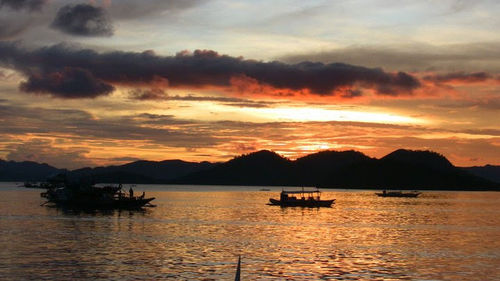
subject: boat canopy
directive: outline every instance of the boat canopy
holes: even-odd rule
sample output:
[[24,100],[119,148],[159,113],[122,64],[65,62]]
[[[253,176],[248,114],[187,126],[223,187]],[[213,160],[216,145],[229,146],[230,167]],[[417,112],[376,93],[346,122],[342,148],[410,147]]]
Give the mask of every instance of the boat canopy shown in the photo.
[[309,193],[312,194],[316,193],[320,193],[322,192],[318,190],[312,191],[287,191],[283,190],[282,193],[291,194],[305,194]]

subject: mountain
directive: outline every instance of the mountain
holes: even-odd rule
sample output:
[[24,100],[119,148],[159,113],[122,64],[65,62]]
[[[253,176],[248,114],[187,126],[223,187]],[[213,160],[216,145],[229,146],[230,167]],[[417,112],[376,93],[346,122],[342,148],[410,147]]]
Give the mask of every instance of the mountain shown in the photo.
[[[498,166],[459,168],[452,165],[444,156],[432,151],[419,151],[399,149],[379,159],[369,157],[358,151],[322,151],[293,160],[289,160],[271,151],[265,150],[239,156],[224,163],[194,162],[187,162],[179,160],[153,161],[137,161],[122,165],[80,169],[67,172],[68,179],[102,183],[156,183],[218,185],[295,186],[316,186],[324,188],[364,188],[387,189],[432,189],[455,190],[500,190],[500,183],[493,181],[498,180]],[[8,162],[0,160],[0,181],[42,180],[49,176],[63,171],[45,164],[39,164],[32,162]]]
[[0,159],[0,181],[42,181],[53,175],[63,172],[68,171],[64,169],[58,169],[49,165],[44,163],[42,164],[30,161],[19,162],[11,161],[5,161]]
[[71,171],[68,175],[73,180],[81,178],[92,178],[93,182],[108,183],[116,182],[129,183],[159,183],[166,182],[175,178],[184,176],[188,174],[207,169],[215,165],[215,164],[207,162],[187,162],[180,160],[150,161],[141,160],[118,166],[111,166],[91,168],[84,168]]
[[294,172],[293,171],[294,183],[304,186],[327,186],[336,180],[338,176],[335,172],[349,167],[356,164],[372,162],[375,159],[373,159],[360,152],[351,150],[349,151],[322,151],[299,158],[292,163]]
[[404,163],[411,164],[417,166],[424,166],[434,170],[445,171],[449,171],[455,168],[444,156],[438,153],[430,151],[429,151],[399,149],[381,158],[381,162]]
[[356,187],[394,189],[450,189],[469,190],[492,189],[499,188],[500,186],[486,179],[473,175],[454,166],[443,156],[437,153],[429,151],[422,151],[402,150],[402,149],[393,152],[378,160],[356,164],[336,172],[339,177],[339,181],[335,182],[332,181],[332,186],[337,187]]
[[500,183],[500,166],[490,165],[487,165],[483,166],[463,167],[462,169],[470,173],[475,175],[489,180],[498,183]]
[[266,150],[256,152],[237,157],[224,163],[214,166],[214,167],[178,178],[172,181],[173,183],[186,184],[210,184],[233,185],[282,185],[286,184],[290,185],[294,181],[288,180],[291,170],[290,161],[273,152]]
[[268,150],[263,150],[234,158],[234,159],[206,170],[191,174],[174,180],[173,183],[188,184],[215,184],[238,185],[263,185],[286,186],[321,186],[329,184],[333,173],[341,168],[347,167],[355,163],[372,161],[373,159],[359,152],[353,151],[345,151],[341,152],[333,151],[323,151],[305,156],[292,161]]
[[359,152],[353,151],[325,151],[305,156],[294,161],[289,160],[269,151],[261,151],[241,156],[212,168],[175,179],[173,183],[188,184],[212,184],[245,185],[305,186],[313,186],[341,188],[430,189],[451,189],[470,190],[499,189],[500,185],[494,183],[488,180],[474,175],[454,166],[443,156],[437,153],[429,151],[417,151],[400,149],[391,153],[380,159],[371,158]]

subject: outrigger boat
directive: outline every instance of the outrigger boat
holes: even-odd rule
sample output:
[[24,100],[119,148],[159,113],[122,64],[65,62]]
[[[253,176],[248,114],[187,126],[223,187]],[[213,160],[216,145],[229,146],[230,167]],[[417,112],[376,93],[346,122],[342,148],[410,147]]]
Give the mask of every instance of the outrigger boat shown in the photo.
[[383,192],[374,193],[378,196],[381,197],[418,197],[421,193],[422,192],[414,191],[405,192],[399,191],[389,191],[383,190]]
[[122,191],[122,187],[121,184],[117,186],[108,186],[98,187],[93,185],[83,186],[76,185],[74,186],[67,186],[56,188],[51,188],[40,195],[48,200],[43,204],[52,203],[60,207],[80,209],[140,209],[138,208],[153,206],[149,203],[156,198],[146,198],[144,193],[140,196],[133,196],[133,192],[127,194]]
[[269,205],[278,205],[284,207],[330,207],[334,203],[335,199],[327,200],[320,200],[321,192],[319,189],[308,191],[303,189],[299,191],[290,191],[282,190],[279,200],[271,198],[269,199],[270,201]]

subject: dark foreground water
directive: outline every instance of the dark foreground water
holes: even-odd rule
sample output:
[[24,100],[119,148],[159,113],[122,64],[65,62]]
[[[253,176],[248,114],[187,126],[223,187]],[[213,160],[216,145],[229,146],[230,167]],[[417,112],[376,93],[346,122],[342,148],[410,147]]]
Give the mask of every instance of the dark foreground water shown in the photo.
[[157,198],[154,202],[157,206],[144,212],[114,211],[107,213],[76,213],[40,206],[43,201],[39,196],[39,190],[16,188],[14,184],[0,183],[0,280],[233,280],[238,255],[242,255],[242,280],[500,280],[500,193],[486,192],[425,192],[420,198],[378,198],[370,191],[325,190],[322,197],[338,199],[334,207],[317,209],[287,208],[266,205],[269,197],[277,197],[280,189],[275,187],[270,191],[258,191],[259,187],[141,186],[136,187],[137,194],[143,191]]

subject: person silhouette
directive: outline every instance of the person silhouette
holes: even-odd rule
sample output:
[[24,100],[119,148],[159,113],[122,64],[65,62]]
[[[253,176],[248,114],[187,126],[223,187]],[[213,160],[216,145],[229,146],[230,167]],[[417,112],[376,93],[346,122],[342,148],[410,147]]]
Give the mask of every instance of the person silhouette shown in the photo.
[[133,198],[134,191],[133,191],[132,187],[130,187],[129,192],[130,198]]

